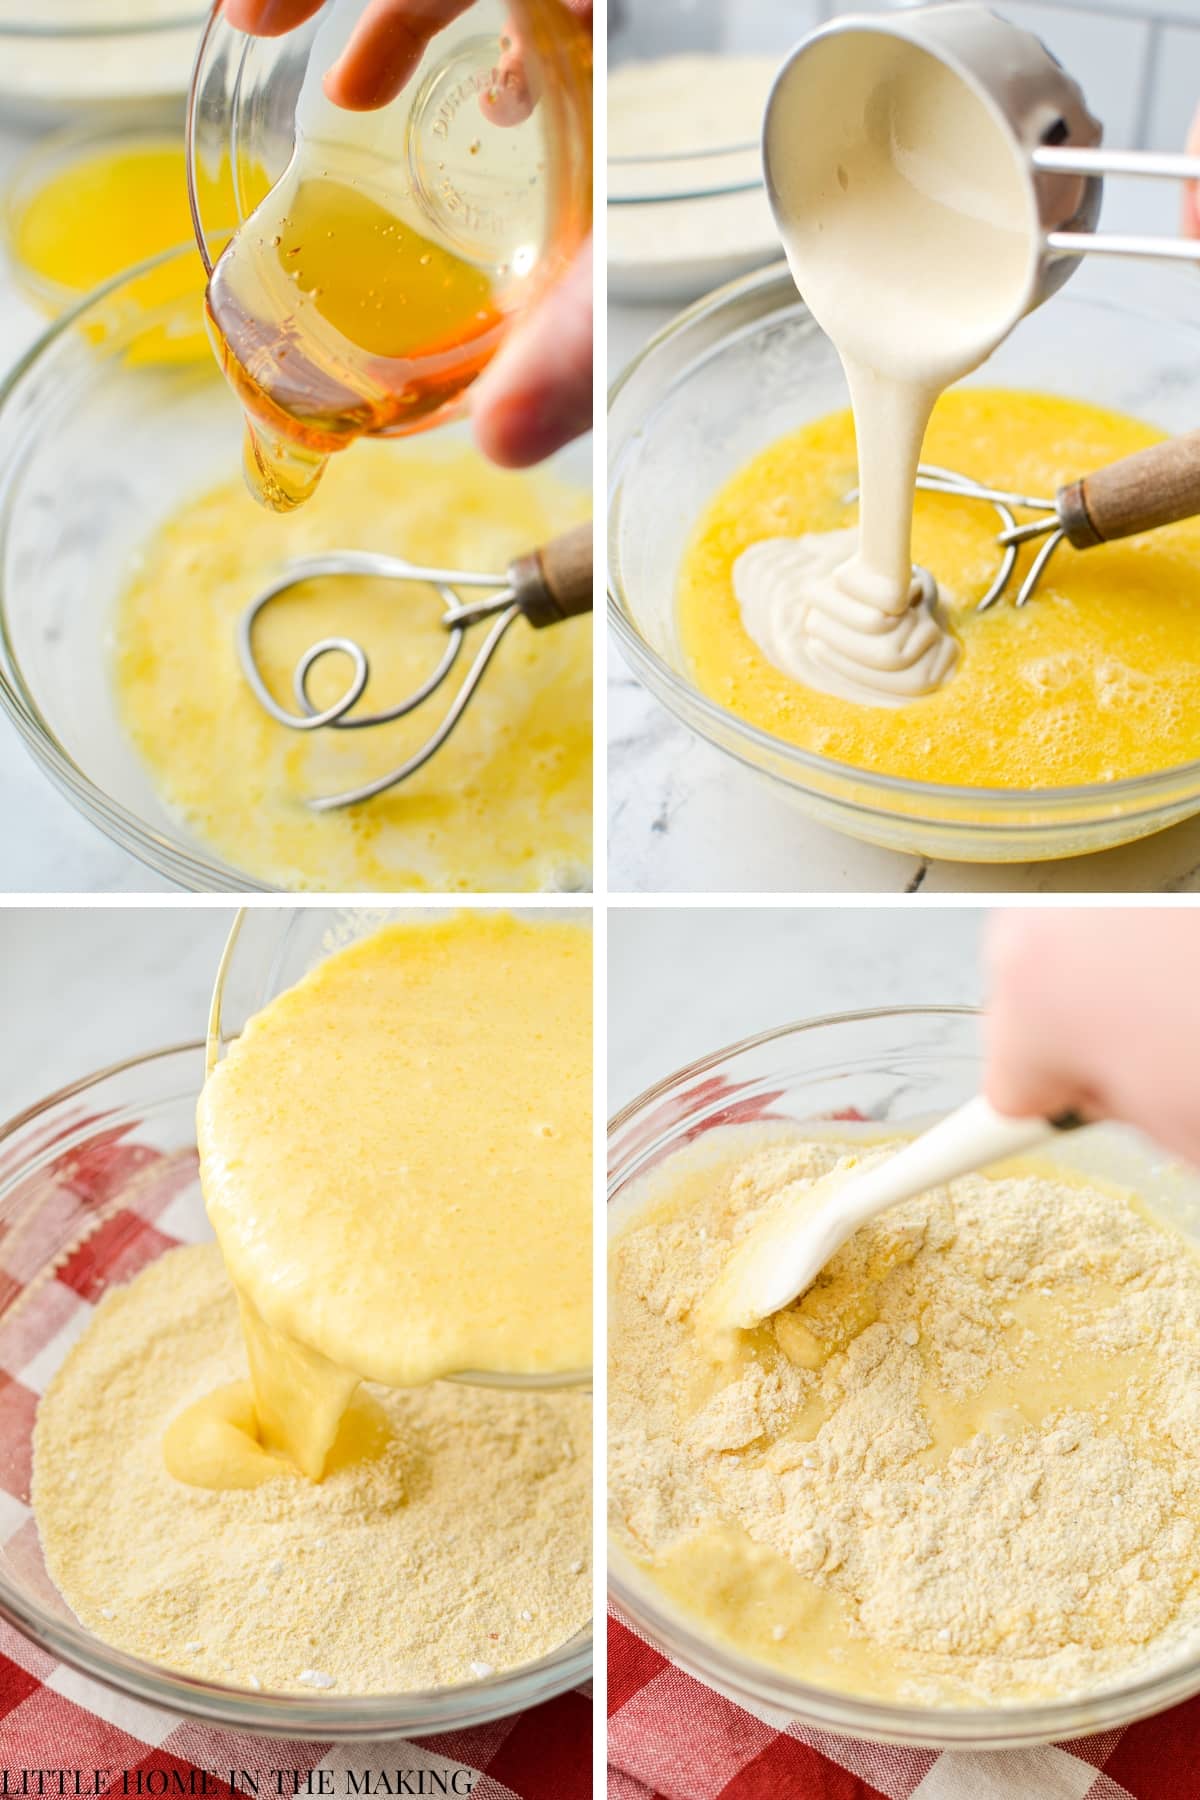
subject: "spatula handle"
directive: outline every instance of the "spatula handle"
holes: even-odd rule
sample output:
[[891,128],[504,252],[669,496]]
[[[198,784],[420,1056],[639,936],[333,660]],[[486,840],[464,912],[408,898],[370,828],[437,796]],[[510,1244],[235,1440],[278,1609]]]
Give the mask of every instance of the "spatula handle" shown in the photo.
[[539,628],[591,612],[593,604],[593,526],[590,521],[576,527],[513,564],[509,576],[516,597],[530,623]]
[[[740,1288],[735,1282],[726,1322],[745,1327],[787,1306],[812,1283],[821,1268],[858,1227],[892,1206],[965,1175],[1036,1148],[1060,1131],[1084,1123],[1076,1116],[1016,1119],[1001,1115],[980,1094],[899,1149],[849,1171],[828,1204],[806,1218],[789,1240],[785,1228],[766,1238]],[[747,1246],[734,1255],[746,1257]]]
[[1200,513],[1200,431],[1192,431],[1133,454],[1091,474],[1059,491],[1058,510],[1069,541],[1081,549],[1164,526]]

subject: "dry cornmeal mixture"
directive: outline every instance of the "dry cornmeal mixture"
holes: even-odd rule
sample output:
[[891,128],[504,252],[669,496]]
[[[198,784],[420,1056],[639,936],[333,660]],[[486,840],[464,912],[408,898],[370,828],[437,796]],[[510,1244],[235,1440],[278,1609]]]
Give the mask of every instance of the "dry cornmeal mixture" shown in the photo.
[[121,1649],[200,1677],[264,1690],[394,1693],[462,1683],[516,1667],[556,1649],[587,1624],[590,1613],[590,1402],[578,1393],[522,1395],[440,1382],[409,1390],[365,1389],[356,1441],[348,1433],[321,1484],[290,1474],[253,1489],[214,1491],[177,1482],[166,1472],[162,1444],[166,1425],[188,1403],[247,1374],[235,1303],[218,1249],[209,1245],[174,1249],[105,1300],[45,1393],[36,1421],[33,1501],[48,1570],[83,1625]]
[[654,1173],[612,1247],[609,1486],[615,1543],[701,1632],[802,1679],[833,1689],[927,1706],[1010,1703],[1087,1693],[1165,1662],[1200,1625],[1200,1261],[1174,1230],[1143,1214],[1130,1198],[1045,1172],[966,1178],[898,1208],[858,1232],[799,1301],[738,1341],[732,1360],[695,1338],[692,1312],[749,1226],[855,1150],[851,1146],[800,1142],[729,1129],[682,1151]]

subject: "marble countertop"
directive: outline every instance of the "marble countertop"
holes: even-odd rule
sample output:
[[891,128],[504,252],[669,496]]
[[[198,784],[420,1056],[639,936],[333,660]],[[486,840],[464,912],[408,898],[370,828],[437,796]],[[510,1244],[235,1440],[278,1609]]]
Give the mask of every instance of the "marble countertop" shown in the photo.
[[608,931],[608,1037],[610,1114],[651,1084],[693,1060],[748,1035],[792,1021],[830,1013],[899,1005],[978,1004],[984,992],[979,946],[986,913],[972,906],[919,911],[906,908],[618,908],[610,909]]

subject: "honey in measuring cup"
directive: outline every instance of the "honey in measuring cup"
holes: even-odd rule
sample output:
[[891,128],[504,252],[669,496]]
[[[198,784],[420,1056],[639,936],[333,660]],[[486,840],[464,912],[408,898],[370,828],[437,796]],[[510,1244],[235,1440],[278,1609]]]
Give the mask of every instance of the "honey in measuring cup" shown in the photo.
[[[590,223],[590,41],[561,0],[524,0],[510,8],[482,0],[434,39],[401,95],[376,113],[344,112],[325,99],[321,83],[358,23],[364,0],[329,0],[309,26],[280,40],[247,40],[214,19],[201,52],[193,96],[192,186],[207,157],[237,153],[247,164],[279,171],[266,197],[249,207],[210,272],[206,300],[207,325],[222,367],[247,416],[245,467],[252,492],[274,510],[289,511],[311,495],[330,456],[364,435],[403,435],[451,417],[512,324],[577,246]],[[289,132],[277,126],[290,109]]]

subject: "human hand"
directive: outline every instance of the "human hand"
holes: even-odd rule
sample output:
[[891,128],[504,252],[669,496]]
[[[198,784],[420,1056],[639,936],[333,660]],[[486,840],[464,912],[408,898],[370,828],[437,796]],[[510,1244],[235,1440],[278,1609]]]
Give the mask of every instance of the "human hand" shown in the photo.
[[[476,440],[489,459],[505,467],[525,467],[540,461],[590,428],[592,416],[593,292],[591,239],[572,265],[514,332],[470,392]],[[432,38],[466,11],[475,0],[370,0],[344,52],[324,78],[324,91],[332,102],[349,110],[372,110],[393,100],[415,72]],[[237,29],[265,37],[282,36],[313,16],[324,0],[223,0],[224,17]],[[592,19],[592,0],[559,0],[589,27]],[[518,74],[521,48],[515,43],[507,52],[510,74]]]
[[1008,1116],[1053,1116],[1072,1109],[1089,1118],[1113,1118],[1143,1129],[1165,1148],[1200,1164],[1200,911],[1157,907],[1149,909],[1029,909],[998,914],[990,921],[986,942],[989,994],[985,1030],[987,1056],[984,1090],[993,1105]]

